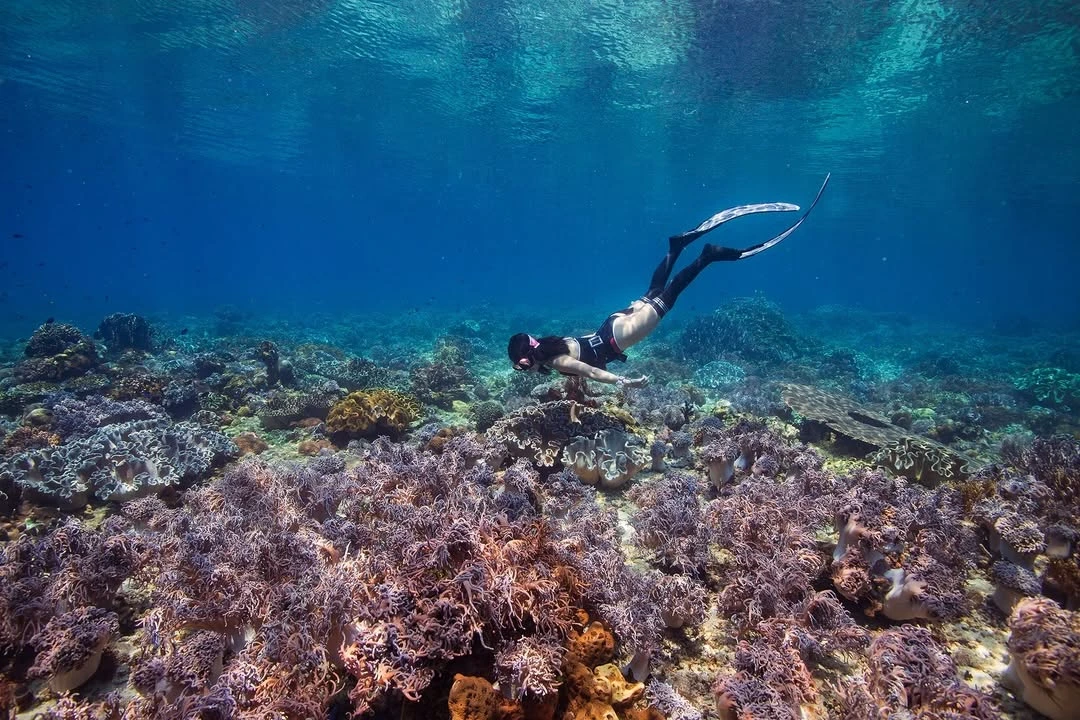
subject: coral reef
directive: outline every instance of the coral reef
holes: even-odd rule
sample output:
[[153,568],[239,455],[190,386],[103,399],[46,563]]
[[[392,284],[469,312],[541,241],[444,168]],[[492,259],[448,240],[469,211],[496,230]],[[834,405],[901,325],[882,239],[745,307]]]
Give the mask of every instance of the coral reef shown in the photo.
[[310,417],[325,418],[330,410],[341,398],[343,391],[332,382],[320,386],[302,390],[281,390],[271,391],[261,398],[255,413],[264,427],[268,429],[281,429]]
[[87,341],[86,336],[75,326],[62,323],[48,322],[37,328],[28,341],[24,350],[25,356],[29,358],[48,358],[60,354],[69,349]]
[[64,508],[77,508],[94,499],[103,502],[118,502],[145,494],[159,492],[166,487],[181,488],[204,476],[215,466],[235,454],[236,447],[222,434],[188,422],[173,423],[163,417],[164,413],[150,405],[138,401],[120,402],[99,398],[87,401],[65,400],[53,406],[53,427],[64,439],[63,444],[29,449],[0,461],[0,475],[40,501]]
[[989,697],[965,685],[958,679],[956,666],[945,650],[938,645],[927,628],[905,625],[880,634],[871,644],[869,668],[863,681],[844,681],[840,695],[842,716],[851,720],[874,720],[878,718],[933,717],[947,717],[959,720],[995,720],[1000,717],[999,711]]
[[485,400],[471,405],[471,413],[477,432],[484,432],[491,428],[504,414],[504,409],[502,405],[496,401],[492,400]]
[[739,385],[746,378],[746,371],[737,364],[722,360],[714,360],[703,365],[693,372],[694,383],[703,388],[723,391],[731,389]]
[[151,328],[146,319],[138,315],[127,313],[115,313],[103,318],[94,336],[103,341],[109,353],[114,355],[129,350],[148,352],[152,350]]
[[[206,629],[233,639],[218,677],[200,697],[237,708],[319,715],[347,673],[354,679],[349,695],[357,713],[401,698],[417,700],[450,660],[475,652],[474,636],[493,650],[501,681],[527,695],[546,695],[557,689],[563,652],[579,603],[593,595],[595,547],[568,523],[559,531],[529,509],[499,519],[498,497],[515,490],[480,479],[489,472],[449,445],[440,455],[421,454],[379,439],[366,451],[364,463],[347,472],[337,457],[318,458],[311,465],[283,471],[250,459],[231,469],[222,479],[187,494],[183,509],[171,510],[144,500],[123,506],[131,521],[144,528],[143,541],[152,545],[135,579],[150,589],[153,609],[142,621],[143,658],[159,658],[165,666],[148,664],[139,677],[167,677],[170,662],[193,662],[183,644],[173,648],[165,639]],[[161,713],[195,700],[185,688],[157,689],[161,680],[146,681],[141,713]],[[524,474],[511,484],[543,492],[537,477]]]
[[34,664],[28,672],[29,678],[40,677],[48,678],[51,688],[58,693],[74,690],[82,685],[98,670],[104,650],[118,631],[118,621],[116,615],[96,607],[83,607],[64,614],[52,617],[41,632],[35,634],[32,643],[38,654]]
[[879,449],[873,460],[889,469],[923,483],[933,485],[945,480],[964,476],[970,472],[972,461],[948,447],[929,438],[915,435],[869,408],[842,397],[805,385],[785,384],[782,393],[783,401],[805,418],[825,425],[832,430]]
[[692,319],[679,339],[678,345],[684,358],[699,364],[705,364],[727,356],[757,362],[778,362],[794,359],[803,343],[778,306],[761,296],[734,298],[721,305],[711,315]]
[[479,382],[469,368],[469,361],[473,354],[473,348],[470,340],[464,337],[444,336],[438,339],[431,361],[414,364],[409,373],[409,389],[421,402],[448,410],[452,409],[455,401],[467,402],[476,395],[478,399],[483,399],[476,392]]
[[353,437],[373,437],[382,433],[397,437],[408,428],[410,424],[419,418],[421,405],[415,398],[396,391],[382,388],[355,391],[336,403],[331,407],[327,416],[326,426],[329,433]]
[[644,388],[628,389],[625,394],[629,409],[640,423],[648,425],[661,425],[673,430],[679,430],[692,420],[696,413],[696,397],[688,387],[667,387],[659,385],[649,385]]
[[582,405],[572,400],[561,400],[532,405],[526,405],[508,414],[494,423],[486,434],[493,442],[503,445],[509,454],[515,457],[528,457],[539,467],[553,467],[560,458],[564,447],[575,437],[594,437],[603,430],[627,430],[625,422],[614,417],[601,410]]
[[[1002,701],[1004,714],[1025,717],[1004,687],[1045,713],[1074,707],[1076,609],[1080,607],[1080,430],[1069,388],[1078,367],[1059,337],[983,338],[969,345],[902,318],[823,311],[786,319],[768,302],[738,300],[682,329],[664,324],[630,359],[651,385],[621,390],[577,378],[515,373],[506,367],[500,323],[542,324],[551,318],[401,316],[368,311],[354,319],[309,308],[301,323],[227,311],[222,328],[207,318],[159,316],[153,333],[134,316],[110,316],[96,346],[73,326],[46,322],[29,342],[0,343],[0,697],[0,714],[63,718],[492,717],[522,720],[761,718],[996,718],[991,701],[967,682]],[[1009,623],[1012,670],[1000,674]]]
[[892,620],[956,618],[966,610],[965,579],[974,566],[976,535],[963,523],[962,504],[957,491],[941,488],[933,491],[908,483],[902,478],[889,478],[879,471],[863,470],[846,479],[846,488],[837,494],[834,504],[839,535],[830,570],[834,586],[841,595],[860,604],[867,614],[881,613]]
[[667,570],[703,576],[709,556],[710,531],[704,520],[701,483],[691,474],[675,471],[666,474],[662,479],[635,487],[629,494],[630,499],[640,508],[631,520],[635,533],[635,543],[648,552],[652,563]]
[[1042,367],[1033,369],[1027,373],[1016,378],[1014,382],[1015,387],[1039,403],[1046,403],[1058,406],[1074,406],[1080,403],[1080,374],[1074,373],[1061,368],[1049,367]]
[[287,386],[292,385],[295,380],[294,372],[292,364],[281,356],[278,346],[271,341],[263,341],[254,349],[254,356],[266,367],[266,383],[267,387]]

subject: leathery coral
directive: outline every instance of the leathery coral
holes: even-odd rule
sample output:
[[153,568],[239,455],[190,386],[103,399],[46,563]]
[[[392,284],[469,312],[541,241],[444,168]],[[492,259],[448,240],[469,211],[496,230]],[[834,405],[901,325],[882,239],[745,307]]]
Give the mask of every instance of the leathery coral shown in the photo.
[[1064,610],[1047,598],[1025,598],[1017,604],[1010,619],[1011,634],[1008,643],[1011,661],[1002,681],[1021,697],[1026,704],[1053,720],[1074,720],[1080,716],[1080,613]]
[[[566,639],[578,620],[575,608],[587,602],[606,620],[605,602],[639,603],[634,587],[611,579],[625,571],[623,558],[591,535],[599,528],[582,519],[600,511],[587,493],[571,504],[565,524],[542,517],[527,498],[545,491],[537,472],[525,462],[498,476],[475,456],[468,437],[449,441],[437,456],[381,438],[368,447],[358,465],[346,471],[342,456],[322,456],[301,467],[274,466],[250,457],[210,484],[188,492],[180,510],[141,502],[123,506],[152,549],[131,582],[148,590],[153,610],[141,618],[139,682],[146,693],[131,716],[161,716],[213,700],[217,708],[234,707],[241,718],[256,712],[308,717],[323,716],[330,701],[346,686],[353,713],[398,713],[405,702],[418,702],[454,660],[480,654],[504,689],[525,702],[540,702],[562,683]],[[212,631],[230,642],[220,673],[206,673],[197,685],[176,682],[171,666],[192,667],[203,653],[177,640],[202,631]],[[640,625],[634,617],[627,638]]]
[[898,622],[919,618],[946,619],[962,613],[966,600],[963,587],[967,572],[973,567],[975,540],[973,532],[962,522],[960,497],[957,492],[944,487],[932,491],[898,477],[891,478],[878,471],[863,470],[843,479],[846,487],[832,502],[837,509],[835,525],[839,536],[830,569],[834,587],[842,596],[861,604],[868,616],[880,613]]
[[600,410],[566,400],[560,400],[534,405],[527,405],[495,421],[486,434],[496,442],[504,446],[509,454],[515,457],[528,457],[539,467],[554,467],[559,460],[563,449],[575,437],[594,437],[602,431],[612,429],[622,431],[626,429],[624,423]]
[[413,397],[393,390],[381,388],[356,391],[334,404],[330,409],[326,422],[328,432],[356,437],[372,437],[379,434],[398,436],[414,421],[419,417],[421,406]]
[[636,534],[634,542],[649,553],[651,561],[664,569],[699,575],[704,573],[709,557],[710,532],[704,518],[701,485],[694,475],[674,470],[659,480],[639,485],[630,491],[629,496],[640,509],[632,517],[631,522]]
[[35,635],[32,642],[39,654],[28,674],[32,677],[47,677],[51,688],[56,692],[67,692],[80,687],[97,671],[104,651],[118,630],[118,620],[115,614],[96,607],[83,607],[50,619],[43,631]]
[[869,668],[864,680],[842,680],[838,693],[843,717],[849,720],[868,720],[917,717],[947,717],[959,720],[995,720],[1001,715],[988,696],[962,683],[958,678],[955,664],[949,656],[934,640],[928,629],[911,625],[906,625],[883,632],[871,643]]

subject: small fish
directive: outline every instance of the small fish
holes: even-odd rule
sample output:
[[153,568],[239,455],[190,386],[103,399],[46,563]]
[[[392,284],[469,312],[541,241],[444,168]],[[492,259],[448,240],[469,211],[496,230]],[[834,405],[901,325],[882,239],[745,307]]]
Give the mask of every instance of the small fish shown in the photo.
[[23,239],[24,235],[21,233],[16,232],[11,234],[12,238],[19,239]]
[[46,263],[44,261],[40,261],[37,263],[37,267],[45,267]]
[[180,331],[180,335],[184,335],[188,334],[189,331],[188,328],[184,328]]
[[55,318],[53,317],[48,317],[45,321],[44,325],[45,324],[47,325],[55,323]]

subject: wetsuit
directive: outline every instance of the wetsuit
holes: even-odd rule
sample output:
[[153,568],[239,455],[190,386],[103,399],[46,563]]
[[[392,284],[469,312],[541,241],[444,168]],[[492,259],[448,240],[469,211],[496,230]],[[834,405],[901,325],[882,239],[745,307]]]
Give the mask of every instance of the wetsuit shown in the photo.
[[579,348],[579,360],[591,366],[606,370],[606,364],[615,360],[626,363],[627,357],[618,346],[613,333],[613,323],[616,318],[629,314],[630,310],[626,309],[614,313],[607,318],[596,332],[576,338]]

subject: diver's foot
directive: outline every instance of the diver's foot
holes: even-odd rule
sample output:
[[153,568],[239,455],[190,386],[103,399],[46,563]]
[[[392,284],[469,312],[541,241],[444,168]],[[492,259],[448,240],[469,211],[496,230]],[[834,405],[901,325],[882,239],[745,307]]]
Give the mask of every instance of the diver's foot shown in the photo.
[[737,249],[709,244],[705,244],[701,254],[703,258],[710,262],[717,261],[732,261],[740,259],[741,251]]
[[702,233],[692,231],[669,237],[669,253],[674,254],[678,254],[700,236]]

